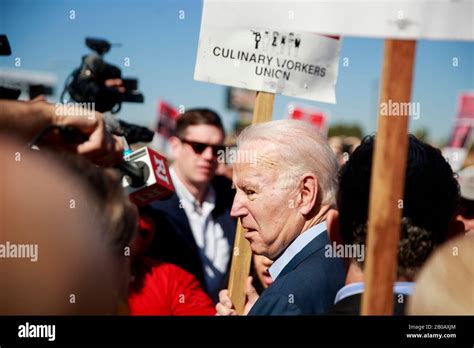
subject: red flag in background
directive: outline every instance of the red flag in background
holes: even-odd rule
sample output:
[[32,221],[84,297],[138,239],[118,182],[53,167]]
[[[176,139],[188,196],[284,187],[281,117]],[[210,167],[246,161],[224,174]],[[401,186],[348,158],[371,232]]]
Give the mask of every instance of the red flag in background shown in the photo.
[[296,105],[290,105],[288,109],[289,111],[289,118],[293,119],[306,121],[310,123],[324,133],[326,133],[326,118],[325,114],[321,111],[317,109],[310,106]]
[[470,92],[461,95],[459,99],[459,104],[458,110],[456,114],[456,122],[449,141],[448,147],[458,148],[462,148],[468,146],[467,142],[468,142],[472,127],[474,126],[474,93]]
[[471,125],[463,123],[458,122],[454,128],[449,141],[448,146],[449,147],[457,148],[461,148],[465,147],[471,131]]
[[459,106],[457,114],[457,118],[465,118],[474,119],[474,92],[467,92],[469,93],[462,94],[459,99]]
[[162,100],[158,101],[157,113],[158,115],[158,122],[156,131],[162,136],[166,139],[173,135],[176,126],[176,122],[179,116],[179,112],[177,108],[174,107],[170,104]]

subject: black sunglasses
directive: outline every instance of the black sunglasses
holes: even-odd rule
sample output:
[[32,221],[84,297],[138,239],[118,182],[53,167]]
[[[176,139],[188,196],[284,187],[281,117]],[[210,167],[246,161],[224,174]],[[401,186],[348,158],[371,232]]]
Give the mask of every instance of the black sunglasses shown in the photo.
[[225,150],[225,146],[221,145],[213,145],[205,143],[191,141],[184,139],[180,139],[182,143],[185,143],[190,145],[196,154],[200,154],[204,152],[208,147],[211,147],[213,156],[218,156],[220,151],[224,151]]

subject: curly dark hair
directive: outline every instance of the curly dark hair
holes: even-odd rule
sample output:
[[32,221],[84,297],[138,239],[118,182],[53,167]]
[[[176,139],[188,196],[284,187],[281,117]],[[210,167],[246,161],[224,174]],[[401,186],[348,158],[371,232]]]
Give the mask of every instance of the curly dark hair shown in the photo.
[[[414,135],[409,135],[408,144],[408,151],[403,206],[400,240],[398,254],[398,275],[412,278],[418,269],[425,261],[435,246],[445,241],[448,234],[448,225],[459,205],[460,193],[458,183],[451,168],[439,150],[417,139]],[[339,175],[339,189],[337,195],[341,234],[344,244],[365,244],[367,232],[370,180],[373,153],[375,141],[375,136],[367,136],[341,169]]]

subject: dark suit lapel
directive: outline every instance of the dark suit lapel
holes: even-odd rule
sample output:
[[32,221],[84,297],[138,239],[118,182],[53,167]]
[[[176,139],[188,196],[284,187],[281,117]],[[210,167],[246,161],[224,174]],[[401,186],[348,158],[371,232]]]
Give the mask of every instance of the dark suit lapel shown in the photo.
[[180,235],[193,250],[199,255],[199,251],[186,214],[184,208],[180,207],[179,199],[176,193],[167,200],[161,202],[157,208],[166,212],[173,221],[176,224],[180,226],[180,228],[176,229],[175,232]]
[[328,234],[327,236],[327,231],[324,231],[317,236],[317,237],[312,240],[296,255],[293,258],[284,268],[281,272],[278,277],[280,277],[289,272],[293,270],[303,261],[311,255],[317,252],[323,248],[329,243]]

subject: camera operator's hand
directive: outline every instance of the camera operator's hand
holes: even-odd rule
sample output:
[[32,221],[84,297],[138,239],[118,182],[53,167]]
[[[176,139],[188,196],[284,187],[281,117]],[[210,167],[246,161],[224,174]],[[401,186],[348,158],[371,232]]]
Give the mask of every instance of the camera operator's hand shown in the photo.
[[46,99],[44,95],[41,94],[39,95],[34,98],[29,100],[28,102],[37,102],[41,101],[46,102]]
[[[89,116],[76,116],[72,115],[64,116],[53,114],[52,125],[65,125],[75,127],[84,134],[89,136],[88,140],[80,144],[70,146],[75,152],[88,158],[95,163],[104,166],[110,166],[119,163],[123,158],[123,145],[120,138],[107,132],[102,113],[96,111]],[[50,108],[55,106],[48,104]]]
[[117,89],[120,93],[122,93],[126,92],[126,90],[123,84],[123,80],[119,78],[117,79],[109,79],[105,80],[105,85],[108,87],[113,87]]
[[20,137],[30,140],[44,128],[53,125],[65,125],[74,127],[89,138],[84,143],[72,145],[57,137],[53,140],[55,146],[59,146],[70,150],[87,157],[97,164],[105,166],[115,164],[121,161],[122,157],[123,145],[119,137],[114,136],[107,132],[105,126],[102,114],[98,112],[90,113],[82,109],[74,110],[80,115],[76,116],[72,115],[62,116],[54,104],[50,104],[42,101],[30,102],[0,100],[0,130],[8,130]]

